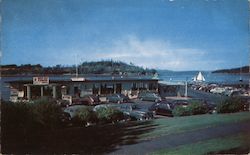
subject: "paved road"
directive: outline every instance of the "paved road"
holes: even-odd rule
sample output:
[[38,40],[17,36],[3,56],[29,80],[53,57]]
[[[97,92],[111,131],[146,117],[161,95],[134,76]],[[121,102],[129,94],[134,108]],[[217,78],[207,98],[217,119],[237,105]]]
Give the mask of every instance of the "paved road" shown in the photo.
[[173,134],[165,136],[146,141],[142,141],[138,143],[131,145],[126,145],[120,146],[116,148],[117,150],[108,154],[113,155],[137,155],[148,154],[157,150],[175,147],[181,145],[193,143],[200,141],[221,137],[225,136],[234,135],[241,132],[250,132],[250,121],[246,122],[238,123],[233,123],[219,126],[196,130],[197,131],[184,132],[186,133]]

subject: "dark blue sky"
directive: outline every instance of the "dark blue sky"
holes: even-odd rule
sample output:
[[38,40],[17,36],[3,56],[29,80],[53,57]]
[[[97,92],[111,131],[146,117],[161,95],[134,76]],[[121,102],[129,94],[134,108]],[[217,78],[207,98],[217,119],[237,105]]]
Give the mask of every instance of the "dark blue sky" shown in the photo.
[[222,68],[230,68],[248,64],[249,60],[248,43],[248,0],[150,0],[69,0],[3,0],[2,5],[2,36],[3,40],[2,45],[3,53],[2,64],[24,64],[28,63],[35,64],[39,63],[46,66],[51,65],[62,64],[69,65],[74,64],[77,56],[77,62],[86,61],[106,60],[109,59],[131,62],[140,66],[162,69],[181,70],[212,70]]

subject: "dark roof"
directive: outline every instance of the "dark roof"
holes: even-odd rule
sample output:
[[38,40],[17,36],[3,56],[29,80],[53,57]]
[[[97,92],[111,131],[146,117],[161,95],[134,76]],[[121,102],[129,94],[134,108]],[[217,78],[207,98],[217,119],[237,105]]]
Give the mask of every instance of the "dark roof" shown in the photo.
[[[85,79],[86,80],[82,82],[108,82],[114,81],[118,82],[133,81],[158,81],[158,79],[151,78],[153,77],[151,76],[136,76],[138,77],[132,76],[96,76],[87,76],[89,77],[84,77]],[[79,82],[79,81],[73,81],[71,80],[72,76],[59,76],[55,77],[55,76],[53,77],[49,77],[50,83],[70,82]],[[11,83],[32,83],[33,81],[33,77],[26,77],[18,78],[18,77],[11,80],[6,81],[4,82]],[[83,81],[80,81],[81,82]]]

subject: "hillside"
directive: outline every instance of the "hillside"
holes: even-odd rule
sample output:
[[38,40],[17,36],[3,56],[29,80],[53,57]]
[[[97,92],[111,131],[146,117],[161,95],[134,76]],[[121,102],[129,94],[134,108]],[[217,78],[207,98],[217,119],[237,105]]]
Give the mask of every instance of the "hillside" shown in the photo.
[[211,73],[225,73],[236,74],[245,73],[249,73],[249,66],[244,66],[243,67],[228,69],[226,69],[216,70]]
[[[84,62],[79,65],[78,66],[78,73],[81,74],[134,74],[141,74],[143,75],[148,74],[152,74],[156,73],[156,70],[152,69],[145,69],[141,67],[135,65],[131,63],[129,64],[122,62],[109,60],[111,61],[108,61]],[[19,65],[12,64],[10,65],[2,65],[0,69],[1,73],[1,76],[7,76],[24,75],[43,74],[50,75],[54,74],[58,75],[69,74],[75,74],[76,70],[76,68],[74,65],[70,66],[64,66],[58,65],[50,67],[43,67],[42,65],[38,64],[34,65],[28,64],[17,66]]]

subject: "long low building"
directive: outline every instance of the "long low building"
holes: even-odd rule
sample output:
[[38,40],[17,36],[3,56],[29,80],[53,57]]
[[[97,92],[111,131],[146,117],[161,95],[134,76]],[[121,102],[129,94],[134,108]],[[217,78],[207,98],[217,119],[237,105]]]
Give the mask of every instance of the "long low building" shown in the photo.
[[21,79],[16,80],[8,82],[10,86],[10,100],[14,102],[20,100],[32,100],[37,99],[43,97],[48,97],[56,99],[62,99],[78,97],[82,97],[89,94],[104,95],[116,93],[121,93],[127,95],[135,95],[139,92],[143,90],[154,91],[158,92],[158,78],[150,76],[140,76],[136,77],[122,76],[99,76],[77,77],[66,77],[62,76],[60,77],[33,77]]

